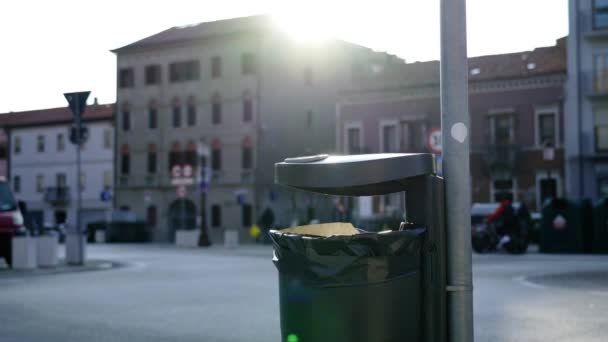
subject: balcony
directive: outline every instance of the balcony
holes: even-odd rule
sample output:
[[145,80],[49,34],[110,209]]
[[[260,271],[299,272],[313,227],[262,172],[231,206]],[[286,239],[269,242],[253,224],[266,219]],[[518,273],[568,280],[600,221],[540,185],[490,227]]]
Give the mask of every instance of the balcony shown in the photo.
[[581,81],[583,85],[584,93],[589,99],[603,99],[608,98],[608,69],[606,72],[602,73],[597,72],[595,73],[586,72],[581,74]]
[[579,18],[580,22],[581,32],[584,38],[590,40],[604,40],[608,39],[608,26],[604,23],[594,23],[594,16],[593,12],[580,12]]
[[44,201],[52,205],[64,205],[70,202],[70,192],[68,187],[46,187],[44,194]]
[[519,145],[509,144],[491,144],[486,146],[483,156],[484,162],[486,167],[490,173],[504,172],[513,174],[517,172],[517,168],[519,163],[520,153],[521,149]]

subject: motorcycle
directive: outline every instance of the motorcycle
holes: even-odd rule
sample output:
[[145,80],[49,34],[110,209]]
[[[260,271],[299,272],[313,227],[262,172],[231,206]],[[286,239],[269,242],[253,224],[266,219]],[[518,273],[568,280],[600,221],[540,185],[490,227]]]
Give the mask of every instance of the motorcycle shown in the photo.
[[509,229],[510,227],[504,227],[503,222],[477,223],[472,226],[472,247],[475,252],[480,254],[492,252],[503,249],[511,254],[522,254],[526,252],[529,244],[529,228],[527,222],[520,222],[518,229]]

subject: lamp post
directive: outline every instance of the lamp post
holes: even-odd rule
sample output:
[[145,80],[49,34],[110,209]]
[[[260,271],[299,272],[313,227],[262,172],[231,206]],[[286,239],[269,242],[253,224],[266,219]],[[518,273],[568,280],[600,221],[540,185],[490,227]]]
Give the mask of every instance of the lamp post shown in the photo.
[[201,218],[200,223],[200,232],[198,246],[205,247],[212,245],[208,234],[207,215],[206,210],[207,203],[206,199],[209,186],[209,181],[210,177],[207,162],[210,154],[210,150],[208,145],[202,141],[200,141],[197,147],[197,152],[200,162],[200,169],[199,173],[200,181],[198,185],[201,193],[200,206],[200,214]]
[[441,118],[443,145],[443,171],[445,182],[446,219],[447,231],[447,271],[448,340],[454,342],[470,342],[474,340],[473,330],[472,265],[470,220],[471,186],[470,188],[469,142],[468,79],[466,32],[466,0],[440,0],[441,46],[441,73],[440,78],[441,100]]

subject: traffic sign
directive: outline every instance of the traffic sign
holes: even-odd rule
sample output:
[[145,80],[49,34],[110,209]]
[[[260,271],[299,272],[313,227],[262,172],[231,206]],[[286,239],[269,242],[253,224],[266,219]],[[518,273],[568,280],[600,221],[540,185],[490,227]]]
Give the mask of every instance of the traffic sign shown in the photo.
[[86,106],[86,102],[91,91],[85,91],[83,92],[64,93],[64,95],[69,104],[69,108],[70,108],[75,118],[80,117],[85,110]]
[[172,178],[180,178],[182,174],[182,169],[180,165],[175,165],[172,167],[171,174]]
[[176,189],[176,196],[179,198],[185,198],[187,195],[187,189],[185,185],[179,185]]
[[80,134],[78,134],[78,130],[76,126],[77,125],[73,125],[70,130],[70,134],[69,139],[72,144],[76,145],[80,145],[84,143],[88,140],[89,134],[89,132],[88,127],[84,126],[81,125],[80,130]]
[[187,178],[191,178],[193,175],[193,170],[191,165],[186,164],[186,165],[183,166],[182,173],[183,177]]
[[427,140],[427,146],[431,152],[437,154],[441,154],[442,150],[442,140],[441,129],[439,128],[431,128],[428,133]]
[[112,200],[112,193],[108,190],[103,190],[100,194],[100,200],[103,202],[107,202],[111,200]]

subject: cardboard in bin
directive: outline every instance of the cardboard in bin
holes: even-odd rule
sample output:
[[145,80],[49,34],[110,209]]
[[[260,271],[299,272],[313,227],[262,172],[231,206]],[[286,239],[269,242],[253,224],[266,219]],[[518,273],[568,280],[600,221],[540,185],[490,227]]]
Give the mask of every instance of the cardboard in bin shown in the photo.
[[309,225],[300,226],[288,228],[278,231],[274,231],[281,233],[287,233],[301,235],[306,235],[322,237],[339,236],[352,236],[361,232],[350,223],[332,223]]

